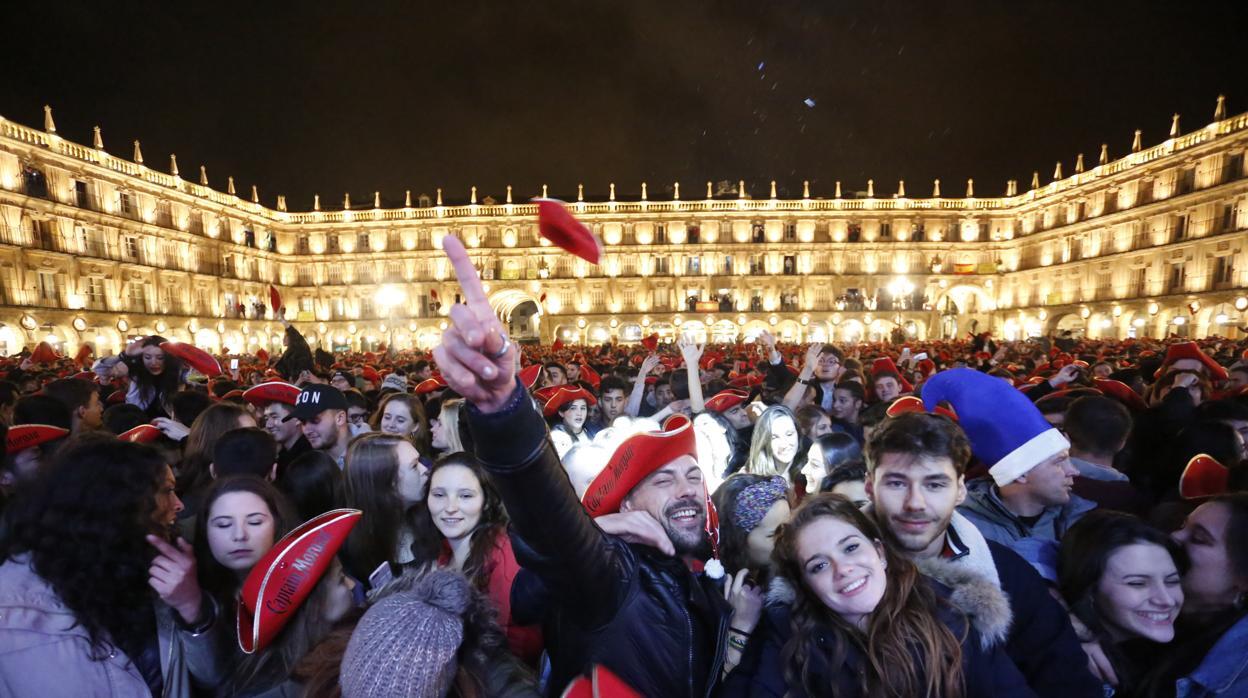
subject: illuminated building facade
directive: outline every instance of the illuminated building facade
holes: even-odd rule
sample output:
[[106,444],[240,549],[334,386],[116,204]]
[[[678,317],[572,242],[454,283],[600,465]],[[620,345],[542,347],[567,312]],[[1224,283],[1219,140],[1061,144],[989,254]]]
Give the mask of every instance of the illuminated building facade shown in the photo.
[[1145,149],[1138,131],[1129,153],[1112,159],[1104,147],[1092,167],[1080,159],[1064,174],[1060,162],[1049,184],[1007,182],[1005,196],[978,197],[970,180],[951,199],[942,194],[939,180],[922,192],[868,182],[864,192],[805,190],[801,199],[778,199],[774,192],[747,192],[743,184],[665,189],[664,200],[651,200],[644,182],[638,195],[589,201],[579,192],[569,206],[604,242],[604,259],[597,268],[558,251],[537,235],[534,205],[472,194],[464,205],[443,205],[441,193],[390,207],[375,198],[301,212],[288,211],[283,196],[266,208],[254,188],[240,197],[231,178],[224,193],[211,187],[204,171],[184,180],[172,155],[164,172],[144,163],[138,142],[129,161],[109,153],[97,128],[89,147],[59,136],[49,108],[42,131],[0,118],[0,354],[49,337],[69,352],[86,340],[104,354],[118,351],[128,337],[156,333],[213,348],[280,350],[281,328],[267,309],[267,285],[277,285],[298,325],[313,345],[370,349],[382,342],[429,347],[436,342],[458,288],[439,248],[443,235],[460,235],[476,261],[493,304],[516,337],[571,342],[634,341],[654,331],[667,338],[683,331],[718,342],[752,338],[765,329],[788,341],[845,341],[951,337],[984,330],[1011,339],[1066,329],[1088,337],[1240,335],[1248,305],[1248,204],[1248,114],[1227,117],[1221,97],[1212,123],[1183,134],[1176,116],[1168,139]]

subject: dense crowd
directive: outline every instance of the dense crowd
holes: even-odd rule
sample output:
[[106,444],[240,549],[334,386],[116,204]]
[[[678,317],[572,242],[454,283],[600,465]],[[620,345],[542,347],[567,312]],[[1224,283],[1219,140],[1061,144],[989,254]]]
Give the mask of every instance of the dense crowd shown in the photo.
[[520,345],[506,338],[460,245],[445,243],[464,290],[442,343],[432,352],[333,353],[311,348],[290,322],[282,355],[217,355],[155,336],[135,340],[117,357],[59,356],[44,344],[0,364],[0,426],[6,446],[0,478],[0,694],[18,696],[444,696],[603,695],[688,696],[1248,696],[1248,486],[1248,344],[1224,339],[1085,341],[1067,335],[1004,343],[986,334],[960,340],[845,346],[784,344],[765,333],[750,344],[702,346],[691,340],[600,346]]

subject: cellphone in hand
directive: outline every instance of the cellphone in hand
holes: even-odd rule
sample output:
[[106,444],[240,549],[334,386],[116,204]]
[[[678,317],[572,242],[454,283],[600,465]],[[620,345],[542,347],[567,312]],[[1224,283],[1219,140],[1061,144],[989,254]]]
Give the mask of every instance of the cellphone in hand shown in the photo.
[[231,359],[230,364],[230,369],[235,372],[239,366],[239,361],[236,357],[235,359]]

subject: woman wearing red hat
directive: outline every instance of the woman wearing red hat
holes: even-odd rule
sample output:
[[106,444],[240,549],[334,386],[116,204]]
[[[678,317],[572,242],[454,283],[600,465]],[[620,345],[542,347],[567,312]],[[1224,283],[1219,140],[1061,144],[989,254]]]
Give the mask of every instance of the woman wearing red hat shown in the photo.
[[551,424],[551,438],[561,459],[575,444],[591,442],[598,429],[595,425],[588,423],[589,406],[597,403],[595,397],[585,389],[578,386],[574,388],[560,387],[551,395],[543,409],[543,413]]

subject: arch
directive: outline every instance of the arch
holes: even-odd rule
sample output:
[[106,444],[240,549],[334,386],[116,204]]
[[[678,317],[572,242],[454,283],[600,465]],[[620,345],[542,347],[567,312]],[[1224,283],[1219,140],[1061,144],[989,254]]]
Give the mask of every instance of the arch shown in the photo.
[[522,305],[526,303],[532,303],[538,310],[538,315],[541,315],[541,307],[538,299],[526,292],[516,289],[502,289],[490,294],[488,299],[491,307],[499,318],[505,322],[509,321],[513,313]]
[[627,342],[637,342],[644,336],[643,329],[640,324],[634,322],[623,324],[619,327],[620,340]]
[[1052,328],[1059,333],[1069,330],[1075,338],[1081,338],[1086,334],[1086,323],[1084,319],[1080,317],[1078,313],[1070,312],[1051,317]]
[[596,344],[602,344],[608,342],[611,336],[611,331],[606,323],[596,322],[588,325],[585,330],[585,335],[589,343]]
[[735,343],[740,334],[740,330],[737,324],[731,320],[721,320],[716,322],[710,327],[711,341],[714,343],[724,343],[728,344]]
[[834,331],[837,340],[846,343],[852,343],[860,341],[865,337],[866,332],[866,328],[862,321],[855,319],[847,319],[835,326]]
[[797,321],[789,319],[785,319],[778,323],[775,327],[773,333],[778,340],[788,342],[798,342],[802,341],[803,333],[803,329]]
[[[955,312],[962,314],[992,312],[996,307],[995,300],[987,289],[975,284],[965,283],[953,284],[936,295],[931,307],[938,312],[944,312],[945,300],[949,298],[956,307]],[[973,304],[968,302],[969,296],[974,296],[977,301]]]
[[704,322],[696,320],[686,320],[680,326],[680,334],[691,336],[696,343],[704,343],[708,341],[708,328]]

